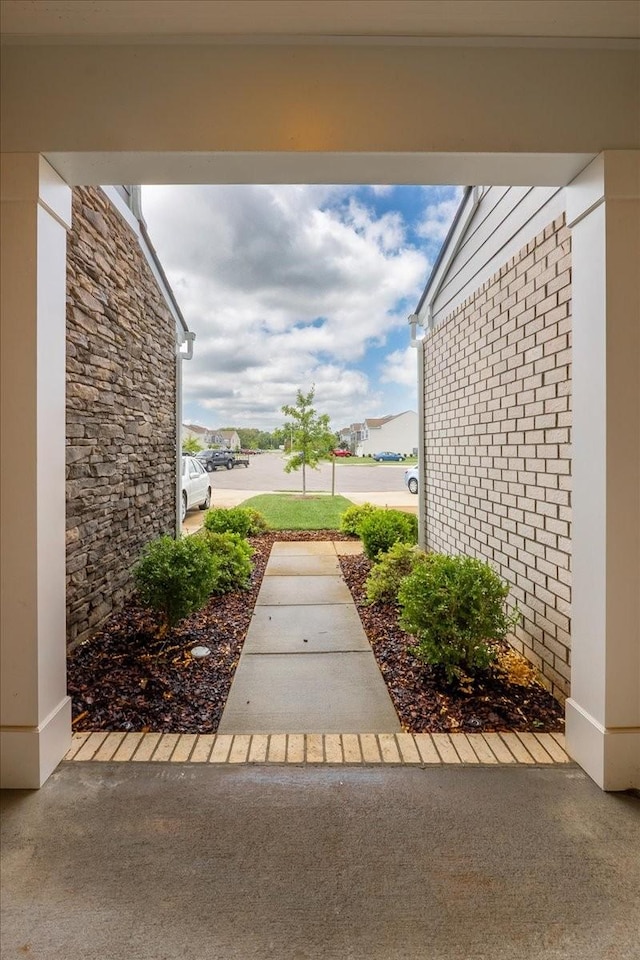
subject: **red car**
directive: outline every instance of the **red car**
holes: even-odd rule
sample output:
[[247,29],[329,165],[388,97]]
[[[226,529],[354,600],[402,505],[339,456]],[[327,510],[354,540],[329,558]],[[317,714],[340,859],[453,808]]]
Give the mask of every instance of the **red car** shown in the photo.
[[338,457],[349,457],[353,454],[347,449],[334,449],[332,452],[333,456]]

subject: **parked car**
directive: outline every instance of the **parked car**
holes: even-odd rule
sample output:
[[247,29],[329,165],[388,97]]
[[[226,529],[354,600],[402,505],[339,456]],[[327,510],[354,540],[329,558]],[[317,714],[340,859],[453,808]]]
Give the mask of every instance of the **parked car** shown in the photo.
[[352,456],[351,450],[338,448],[333,450],[332,451],[332,455],[336,457],[348,457]]
[[405,459],[404,455],[396,452],[386,451],[374,453],[373,458],[376,462],[389,461],[394,461],[399,462]]
[[202,510],[209,509],[211,502],[211,483],[206,470],[200,461],[195,457],[183,455],[182,460],[182,481],[181,514],[182,521],[184,521],[188,510],[197,507]]
[[228,450],[218,450],[208,449],[199,452],[196,456],[198,460],[205,468],[209,472],[215,471],[220,467],[225,467],[229,470],[233,469],[234,459],[232,452]]
[[419,486],[419,471],[417,467],[412,467],[405,470],[404,479],[405,484],[410,492],[417,495]]

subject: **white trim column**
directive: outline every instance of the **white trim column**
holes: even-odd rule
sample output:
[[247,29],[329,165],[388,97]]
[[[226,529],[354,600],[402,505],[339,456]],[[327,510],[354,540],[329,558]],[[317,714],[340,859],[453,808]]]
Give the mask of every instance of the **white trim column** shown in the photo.
[[0,779],[1,787],[34,788],[41,786],[65,754],[71,740],[71,705],[66,693],[65,522],[65,322],[66,233],[71,221],[71,190],[38,154],[3,154],[2,159],[1,208],[2,237],[1,406],[2,481],[1,496],[2,552]]
[[596,782],[607,791],[640,787],[640,151],[611,151],[599,155],[567,188],[567,222],[572,231],[573,369],[573,581],[571,697],[567,702],[567,750]]

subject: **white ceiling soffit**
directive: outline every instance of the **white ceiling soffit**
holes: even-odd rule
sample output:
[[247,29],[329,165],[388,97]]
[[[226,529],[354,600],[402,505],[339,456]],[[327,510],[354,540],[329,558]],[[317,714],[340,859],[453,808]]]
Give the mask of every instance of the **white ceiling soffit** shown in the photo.
[[47,160],[69,185],[94,185],[119,183],[172,184],[205,183],[230,184],[247,183],[324,184],[328,183],[459,184],[478,183],[500,185],[565,186],[594,158],[591,154],[548,154],[350,153],[278,152],[256,153],[231,152],[217,153],[62,153],[46,153]]
[[104,41],[120,42],[159,41],[178,38],[206,40],[217,38],[394,38],[463,38],[632,39],[640,37],[640,0],[460,0],[280,0],[102,0],[0,0],[4,42]]

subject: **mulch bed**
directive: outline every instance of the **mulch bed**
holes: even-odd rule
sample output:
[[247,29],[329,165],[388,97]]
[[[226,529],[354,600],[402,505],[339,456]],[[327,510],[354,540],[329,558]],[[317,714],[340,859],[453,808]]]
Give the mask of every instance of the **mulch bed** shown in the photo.
[[[120,614],[112,616],[91,640],[71,652],[68,661],[68,691],[73,703],[73,730],[141,731],[211,733],[216,731],[229,691],[273,542],[277,540],[353,540],[334,531],[278,531],[252,539],[254,568],[249,589],[212,599],[205,607],[175,628],[168,641],[154,640],[155,623],[150,613],[131,599]],[[365,605],[364,583],[371,565],[364,556],[340,557],[343,575],[353,594],[360,616],[404,729],[410,732],[530,730],[544,732],[563,730],[563,709],[540,685],[522,687],[493,676],[475,686],[473,692],[451,691],[439,684],[431,669],[419,663],[410,653],[411,638],[398,627],[395,605]],[[212,655],[197,661],[189,652],[195,645],[207,645]]]
[[366,604],[365,582],[372,565],[365,556],[340,557],[343,576],[350,588],[366,633],[404,729],[412,733],[435,732],[479,732],[516,731],[552,732],[564,730],[563,708],[538,682],[526,687],[511,683],[494,674],[475,682],[472,689],[451,689],[440,683],[432,668],[419,662],[408,650],[415,641],[398,626],[398,608],[393,604]]
[[[134,595],[121,613],[111,617],[94,637],[77,648],[68,656],[68,694],[73,700],[73,731],[93,730],[212,733],[216,731],[229,692],[273,542],[277,540],[328,540],[351,539],[334,531],[278,531],[250,539],[254,550],[251,588],[211,599],[203,609],[187,618],[174,630],[168,643],[153,641],[155,622],[150,612],[137,604]],[[212,650],[211,656],[198,660],[192,658],[189,651],[196,645],[206,645]]]

